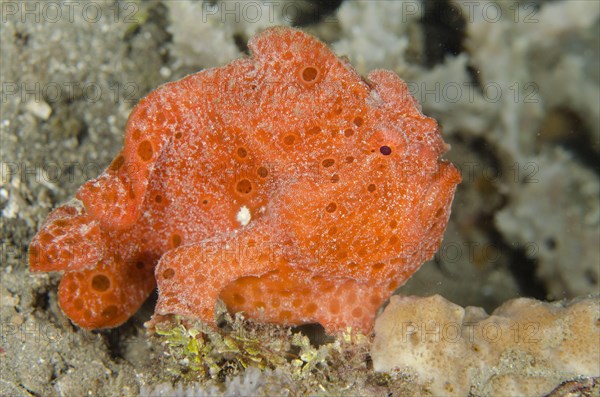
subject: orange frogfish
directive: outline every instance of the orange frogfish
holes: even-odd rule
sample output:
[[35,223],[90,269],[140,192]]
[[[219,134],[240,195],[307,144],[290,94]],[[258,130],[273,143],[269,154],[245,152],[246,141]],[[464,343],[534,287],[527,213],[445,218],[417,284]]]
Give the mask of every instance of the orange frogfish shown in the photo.
[[74,323],[86,329],[116,327],[131,317],[157,286],[158,300],[154,315],[178,314],[215,324],[215,300],[221,299],[231,311],[243,311],[248,318],[287,325],[321,323],[330,334],[351,327],[369,333],[379,306],[439,248],[460,174],[453,165],[439,158],[447,150],[436,121],[423,115],[403,80],[388,70],[375,70],[363,79],[345,59],[336,57],[322,42],[300,30],[279,27],[266,30],[249,40],[251,56],[165,84],[140,101],[131,113],[126,128],[124,148],[101,176],[82,185],[74,200],[52,211],[30,245],[29,260],[31,271],[63,271],[59,287],[59,306]]

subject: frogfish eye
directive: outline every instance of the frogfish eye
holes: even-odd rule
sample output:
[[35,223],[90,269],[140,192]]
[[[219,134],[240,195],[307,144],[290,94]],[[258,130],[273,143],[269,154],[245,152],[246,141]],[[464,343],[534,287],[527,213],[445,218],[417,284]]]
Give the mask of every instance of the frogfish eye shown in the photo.
[[392,149],[388,146],[384,146],[386,145],[382,146],[381,146],[379,150],[380,150],[380,153],[386,156],[391,154],[392,153]]

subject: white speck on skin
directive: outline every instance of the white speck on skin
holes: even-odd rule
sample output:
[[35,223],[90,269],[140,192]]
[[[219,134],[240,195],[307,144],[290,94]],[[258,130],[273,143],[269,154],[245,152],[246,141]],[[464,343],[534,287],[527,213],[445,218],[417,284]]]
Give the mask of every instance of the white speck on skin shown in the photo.
[[236,216],[236,220],[243,226],[247,226],[251,219],[251,214],[249,210],[246,206],[242,206]]

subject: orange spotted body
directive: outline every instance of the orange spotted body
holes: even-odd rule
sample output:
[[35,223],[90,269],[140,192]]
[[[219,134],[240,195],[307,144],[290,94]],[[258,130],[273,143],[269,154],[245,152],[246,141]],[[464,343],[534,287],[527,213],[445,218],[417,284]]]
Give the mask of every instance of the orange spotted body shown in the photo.
[[423,115],[404,82],[390,71],[377,70],[363,80],[346,61],[338,58],[318,40],[297,30],[274,27],[256,36],[248,43],[253,55],[220,68],[203,71],[159,88],[137,104],[128,121],[124,149],[103,174],[80,188],[75,201],[53,211],[30,245],[30,264],[33,271],[65,271],[59,289],[60,306],[74,322],[85,328],[114,327],[128,320],[158,284],[159,297],[155,313],[187,315],[213,323],[215,299],[221,298],[232,311],[245,311],[248,317],[287,325],[317,322],[333,333],[350,326],[368,333],[380,304],[438,249],[449,216],[451,201],[461,175],[451,164],[439,159],[446,149],[435,121]]

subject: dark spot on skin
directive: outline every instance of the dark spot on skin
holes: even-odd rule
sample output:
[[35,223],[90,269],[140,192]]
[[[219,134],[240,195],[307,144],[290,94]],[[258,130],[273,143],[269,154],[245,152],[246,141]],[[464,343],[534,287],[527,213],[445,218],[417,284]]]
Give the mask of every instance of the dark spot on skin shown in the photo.
[[94,291],[103,292],[110,288],[111,283],[108,277],[104,275],[100,274],[93,276],[91,284]]
[[317,78],[318,74],[319,73],[317,69],[311,66],[304,68],[302,72],[302,77],[305,82],[312,82]]
[[257,171],[258,175],[262,178],[266,178],[267,177],[269,173],[266,167],[260,167]]

